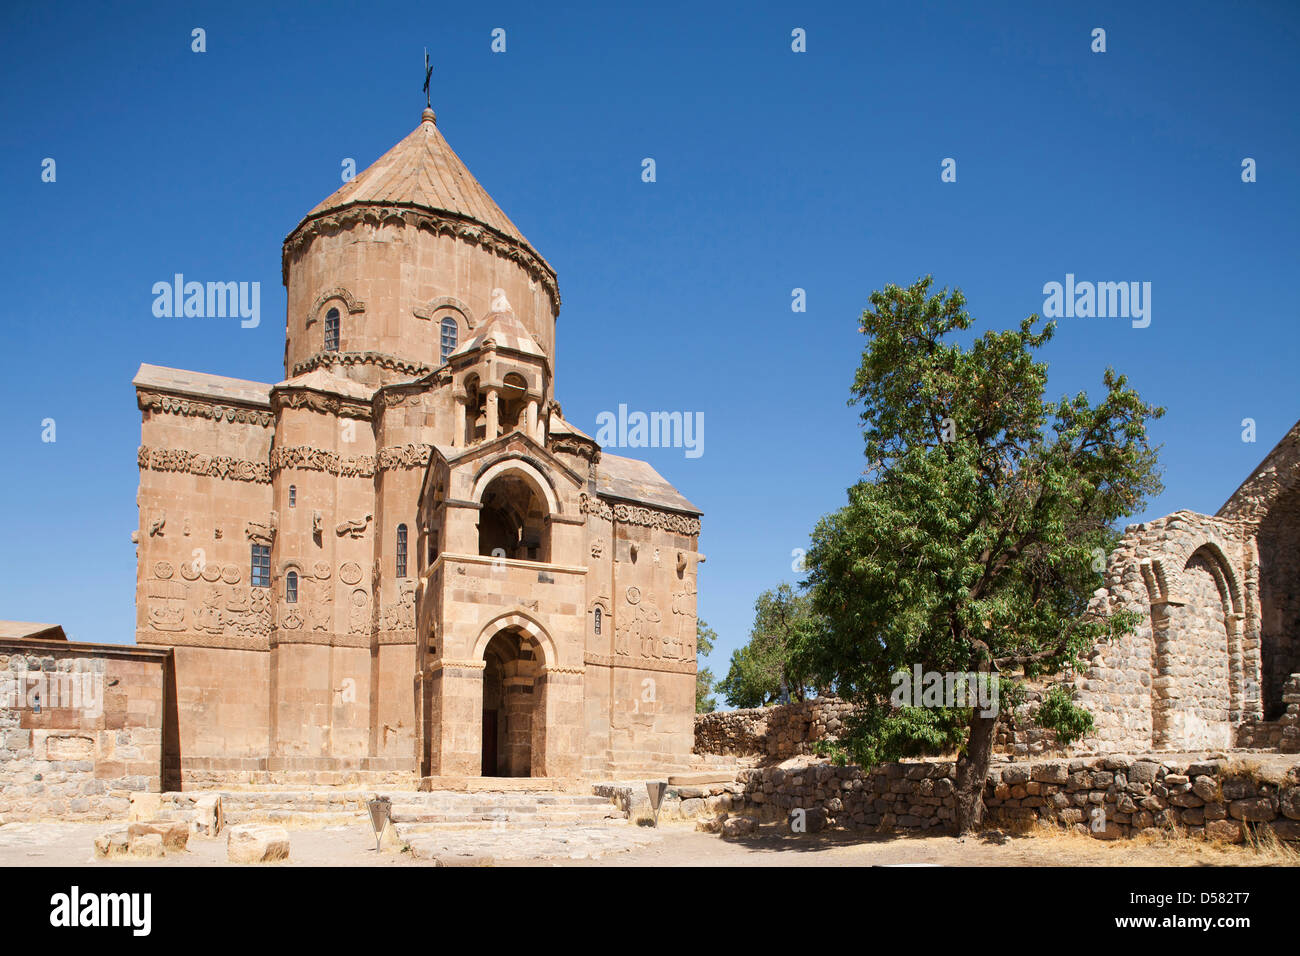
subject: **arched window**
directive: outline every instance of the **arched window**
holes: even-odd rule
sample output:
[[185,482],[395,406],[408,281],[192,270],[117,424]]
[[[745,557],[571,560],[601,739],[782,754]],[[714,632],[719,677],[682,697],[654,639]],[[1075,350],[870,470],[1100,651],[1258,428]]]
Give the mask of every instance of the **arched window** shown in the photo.
[[337,308],[332,308],[326,313],[324,331],[324,350],[329,351],[339,351],[340,315]]
[[296,507],[296,486],[290,484],[288,491],[288,504],[290,508]]
[[601,634],[602,620],[602,610],[598,605],[594,611],[594,632],[597,636]]
[[291,604],[297,603],[298,595],[298,572],[290,570],[286,575],[285,594],[285,599],[286,603]]
[[396,577],[405,579],[407,573],[408,538],[407,527],[404,523],[397,526],[396,561]]
[[440,329],[440,349],[441,361],[444,365],[457,347],[458,335],[458,326],[456,320],[450,316],[442,318]]
[[270,587],[270,547],[265,545],[251,544],[251,563],[250,584],[254,587]]

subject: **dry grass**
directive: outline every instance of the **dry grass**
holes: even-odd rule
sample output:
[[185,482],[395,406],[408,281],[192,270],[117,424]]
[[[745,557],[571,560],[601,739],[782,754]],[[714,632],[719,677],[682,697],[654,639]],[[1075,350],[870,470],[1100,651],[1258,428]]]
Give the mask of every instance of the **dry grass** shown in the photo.
[[1063,857],[1101,857],[1095,861],[1102,865],[1167,865],[1175,861],[1182,865],[1241,866],[1300,866],[1300,848],[1279,840],[1272,830],[1265,828],[1251,831],[1243,843],[1233,844],[1190,834],[1181,827],[1171,827],[1158,832],[1140,833],[1128,839],[1101,840],[1073,829],[1041,823],[1006,831],[1015,836],[1030,838],[1037,847],[1059,849]]

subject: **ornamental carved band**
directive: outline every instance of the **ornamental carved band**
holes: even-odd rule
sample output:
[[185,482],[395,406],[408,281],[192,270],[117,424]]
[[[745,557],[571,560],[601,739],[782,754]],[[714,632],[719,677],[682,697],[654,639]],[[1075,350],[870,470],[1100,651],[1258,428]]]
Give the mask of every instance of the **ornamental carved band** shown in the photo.
[[137,391],[138,404],[141,409],[180,415],[200,417],[229,423],[254,424],[264,427],[270,427],[274,421],[272,414],[266,411],[219,405],[153,392]]
[[425,375],[432,371],[430,367],[421,363],[408,361],[386,353],[374,352],[348,352],[322,351],[314,354],[293,368],[293,377],[320,368],[332,369],[336,365],[346,367],[357,365],[369,365],[414,376]]
[[293,391],[275,391],[272,396],[272,405],[277,411],[284,408],[296,409],[305,408],[326,414],[336,415],[340,417],[370,420],[372,416],[371,404],[345,400],[305,390]]
[[701,528],[700,519],[649,508],[619,503],[612,506],[594,496],[584,493],[581,497],[580,506],[583,514],[592,514],[605,520],[644,526],[688,536],[698,536]]
[[333,452],[308,446],[273,447],[270,454],[270,469],[273,474],[285,469],[319,471],[340,477],[372,477],[374,473],[374,457],[365,455],[342,458]]
[[162,472],[183,472],[202,476],[260,483],[269,483],[271,479],[268,463],[236,459],[226,456],[216,456],[179,449],[150,448],[143,445],[138,449],[138,465],[141,470],[150,469]]

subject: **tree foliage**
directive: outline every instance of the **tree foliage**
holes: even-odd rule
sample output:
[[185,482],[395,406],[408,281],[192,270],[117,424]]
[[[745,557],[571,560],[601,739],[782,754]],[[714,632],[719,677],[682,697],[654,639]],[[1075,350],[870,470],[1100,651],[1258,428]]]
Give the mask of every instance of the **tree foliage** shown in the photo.
[[700,658],[707,656],[712,650],[717,638],[716,632],[709,628],[704,620],[697,618],[697,636],[696,640],[697,662],[697,675],[695,709],[696,713],[708,713],[714,711],[717,705],[716,699],[712,696],[714,679],[711,669],[699,665]]
[[[961,291],[932,293],[930,276],[905,289],[893,285],[873,294],[860,326],[867,339],[849,401],[860,406],[869,477],[849,488],[847,505],[818,522],[807,557],[813,611],[826,623],[801,645],[801,668],[861,707],[841,743],[849,757],[866,762],[904,757],[920,748],[958,748],[958,818],[962,833],[979,824],[983,777],[991,754],[994,720],[973,709],[908,714],[890,705],[891,674],[918,664],[926,671],[1001,674],[1004,692],[1021,680],[1070,672],[1097,641],[1125,633],[1136,623],[1125,613],[1099,619],[1085,614],[1090,594],[1100,586],[1104,559],[1118,540],[1114,525],[1160,488],[1146,424],[1164,412],[1143,402],[1122,376],[1107,368],[1103,376],[1104,396],[1094,404],[1085,392],[1052,403],[1045,399],[1048,365],[1035,357],[1054,335],[1055,326],[1033,315],[1011,329],[964,336],[972,324]],[[1039,718],[1060,720],[1065,731],[1082,726],[1074,703],[1057,695]]]
[[809,594],[796,591],[791,585],[783,583],[776,588],[765,591],[755,601],[755,616],[748,643],[732,653],[728,674],[717,686],[732,707],[757,707],[778,701],[785,695],[798,700],[806,699],[809,688],[806,675],[798,661],[799,650],[818,625]]

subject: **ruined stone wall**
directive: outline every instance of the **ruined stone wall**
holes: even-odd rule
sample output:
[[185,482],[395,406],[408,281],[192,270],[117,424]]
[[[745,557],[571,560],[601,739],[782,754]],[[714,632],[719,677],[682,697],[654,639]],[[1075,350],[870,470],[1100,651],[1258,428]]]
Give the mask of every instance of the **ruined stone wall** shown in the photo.
[[1258,626],[1247,612],[1243,582],[1247,553],[1239,521],[1180,511],[1152,522],[1130,526],[1107,562],[1103,585],[1094,595],[1089,611],[1101,615],[1129,609],[1140,616],[1136,631],[1112,643],[1103,642],[1094,649],[1087,669],[1076,681],[1080,702],[1093,713],[1097,730],[1079,748],[1094,751],[1231,747],[1234,726],[1249,717],[1260,715]]
[[695,753],[731,756],[750,756],[776,760],[813,753],[817,743],[837,738],[852,707],[848,702],[831,696],[776,706],[695,715]]
[[[1096,758],[996,765],[990,771],[983,794],[991,824],[1040,821],[1078,829],[1104,839],[1128,838],[1147,831],[1167,832],[1176,828],[1192,834],[1238,843],[1249,829],[1270,829],[1281,839],[1300,842],[1300,763],[1263,772],[1255,767],[1223,761],[1186,762],[1120,757]],[[792,810],[803,809],[808,831],[831,827],[880,831],[949,831],[955,827],[954,764],[950,762],[891,763],[866,771],[859,767],[837,767],[824,763],[791,770],[774,767],[740,770],[735,783],[683,790],[681,799],[701,799],[703,815],[732,814],[760,821],[788,821]]]
[[0,821],[52,817],[102,819],[126,814],[130,791],[160,791],[164,785],[164,750],[174,750],[174,704],[167,688],[172,664],[170,650],[39,640],[0,640]]

